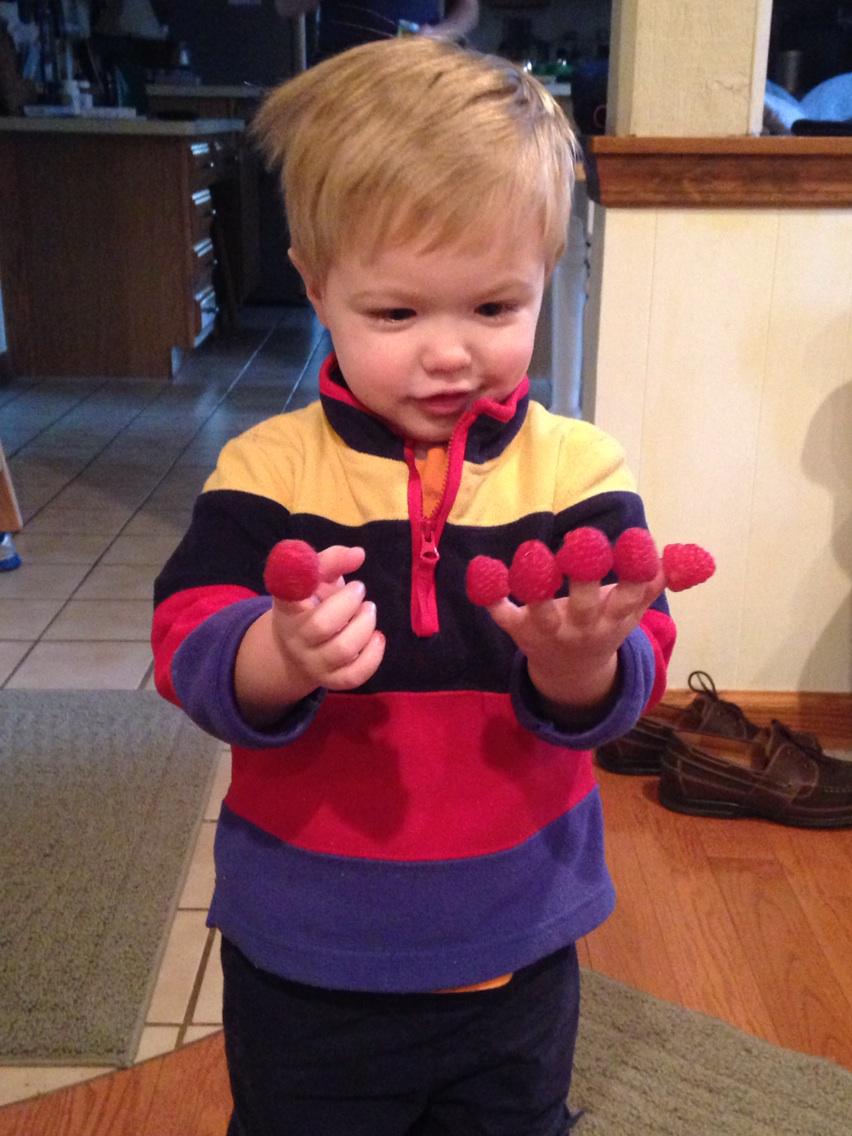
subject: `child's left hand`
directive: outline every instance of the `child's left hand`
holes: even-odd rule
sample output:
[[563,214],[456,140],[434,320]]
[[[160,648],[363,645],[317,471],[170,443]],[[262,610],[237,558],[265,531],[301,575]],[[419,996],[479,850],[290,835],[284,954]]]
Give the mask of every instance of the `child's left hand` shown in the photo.
[[655,578],[647,583],[623,582],[602,586],[600,582],[571,581],[569,596],[518,605],[506,598],[487,608],[494,622],[508,634],[526,657],[530,679],[541,696],[549,702],[567,708],[588,708],[604,700],[611,690],[616,674],[618,648],[637,625],[648,607],[663,589],[665,583],[662,566]]
[[[697,545],[667,545],[661,560],[650,534],[643,528],[626,529],[612,547],[605,534],[594,528],[579,528],[569,533],[555,557],[541,541],[527,541],[518,548],[510,569],[500,562],[486,557],[475,558],[468,567],[467,586],[469,599],[483,606],[526,656],[529,676],[541,696],[554,711],[592,708],[608,696],[616,679],[618,648],[637,626],[648,607],[666,586],[680,591],[707,580],[716,568],[711,555]],[[565,575],[569,581],[569,596],[554,598]],[[600,583],[612,568],[619,582],[605,586]],[[522,602],[517,605],[508,598],[509,592]]]

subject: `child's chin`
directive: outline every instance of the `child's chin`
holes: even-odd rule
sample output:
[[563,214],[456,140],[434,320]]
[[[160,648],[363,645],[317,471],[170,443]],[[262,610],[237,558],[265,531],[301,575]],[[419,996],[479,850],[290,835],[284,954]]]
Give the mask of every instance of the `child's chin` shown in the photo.
[[458,421],[457,418],[444,424],[431,423],[427,425],[423,425],[408,432],[409,436],[417,443],[427,445],[434,445],[448,442]]

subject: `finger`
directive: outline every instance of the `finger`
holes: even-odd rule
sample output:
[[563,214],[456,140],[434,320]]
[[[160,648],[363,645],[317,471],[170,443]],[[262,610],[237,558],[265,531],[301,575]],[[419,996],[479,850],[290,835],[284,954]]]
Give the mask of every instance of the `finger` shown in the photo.
[[330,672],[336,671],[353,663],[362,652],[376,627],[376,605],[366,600],[357,610],[350,621],[336,634],[321,644],[315,652],[315,657],[322,668]]
[[602,601],[602,591],[599,581],[591,581],[569,580],[569,591],[570,609],[574,622],[579,625],[588,624],[596,617],[600,609]]
[[350,623],[364,603],[365,597],[365,588],[364,583],[355,579],[318,602],[308,618],[302,621],[300,632],[303,641],[308,647],[315,648],[321,646],[339,634]]
[[362,547],[330,546],[317,554],[320,582],[315,594],[303,600],[290,601],[273,597],[275,607],[291,616],[315,608],[319,602],[344,584],[343,575],[356,571],[363,564],[366,554]]
[[381,631],[375,630],[368,641],[363,650],[355,661],[330,675],[325,684],[331,690],[348,690],[356,688],[366,682],[376,671],[380,665],[384,656],[387,641]]
[[638,621],[649,606],[664,588],[664,577],[661,571],[653,581],[644,583],[621,582],[613,587],[608,598],[607,611],[612,618],[619,621],[632,617]]
[[607,613],[613,620],[621,621],[643,610],[642,600],[645,592],[645,583],[621,582],[614,586],[610,594],[606,605]]
[[515,634],[519,631],[526,619],[525,610],[506,597],[485,609],[498,627],[514,638]]
[[531,604],[526,605],[528,622],[531,628],[543,634],[553,634],[561,627],[561,618],[556,604],[553,599]]
[[332,583],[342,576],[350,574],[358,570],[364,562],[366,555],[364,548],[356,546],[333,545],[318,553],[320,570],[320,579],[328,583]]

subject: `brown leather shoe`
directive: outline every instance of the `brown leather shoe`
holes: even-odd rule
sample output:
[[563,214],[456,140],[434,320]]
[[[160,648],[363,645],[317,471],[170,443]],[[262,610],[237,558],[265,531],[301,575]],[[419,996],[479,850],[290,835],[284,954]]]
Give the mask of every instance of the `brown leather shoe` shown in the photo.
[[631,775],[656,775],[660,773],[662,754],[669,742],[675,735],[673,728],[647,715],[625,734],[611,742],[599,747],[596,751],[597,764],[610,772]]
[[723,818],[760,817],[791,826],[821,828],[852,827],[852,763],[824,753],[816,743],[775,721],[750,744],[705,738],[702,748],[692,745],[673,732],[662,755],[658,800],[668,809],[692,815]]
[[748,741],[758,736],[759,727],[749,720],[739,706],[718,696],[713,680],[705,671],[693,671],[688,678],[689,687],[697,695],[687,707],[676,707],[661,702],[650,715],[643,716],[634,728],[620,738],[599,748],[597,752],[598,764],[609,771],[626,774],[659,774],[662,753],[674,730],[681,731],[685,730],[713,737],[724,737]]

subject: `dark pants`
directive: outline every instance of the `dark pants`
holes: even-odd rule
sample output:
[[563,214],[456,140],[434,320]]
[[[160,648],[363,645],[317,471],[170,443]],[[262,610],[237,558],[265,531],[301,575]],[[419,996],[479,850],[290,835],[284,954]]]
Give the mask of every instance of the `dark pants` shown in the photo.
[[235,1109],[227,1136],[564,1136],[573,1122],[566,1107],[578,1020],[579,974],[575,947],[568,947],[516,973],[510,984],[496,990],[462,994],[386,994],[328,991],[287,981],[255,968],[231,943],[223,941],[225,1042]]

